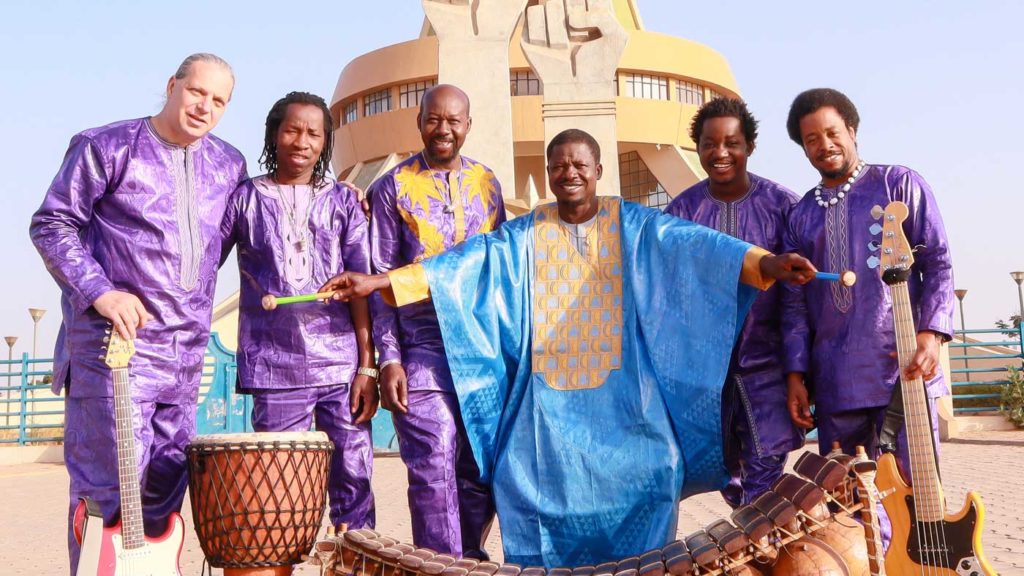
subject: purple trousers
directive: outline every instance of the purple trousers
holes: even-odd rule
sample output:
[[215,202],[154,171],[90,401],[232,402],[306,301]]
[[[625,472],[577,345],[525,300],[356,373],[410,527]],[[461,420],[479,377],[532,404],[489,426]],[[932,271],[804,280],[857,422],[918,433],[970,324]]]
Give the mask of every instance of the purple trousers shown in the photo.
[[494,515],[494,507],[489,488],[479,482],[480,473],[472,453],[459,412],[458,400],[454,394],[437,391],[415,390],[408,393],[408,414],[393,414],[401,457],[408,470],[408,496],[414,545],[453,555],[482,559],[488,558],[483,546]]
[[347,525],[349,529],[370,528],[375,527],[375,506],[371,483],[373,464],[373,449],[370,422],[355,426],[350,408],[349,384],[332,386],[279,390],[263,390],[251,391],[253,398],[252,425],[257,432],[309,431],[314,419],[317,430],[326,433],[335,446],[328,478],[329,516],[333,526]]
[[744,504],[748,504],[770,488],[772,484],[782,475],[788,453],[760,455],[751,422],[753,416],[747,412],[734,379],[730,377],[723,390],[722,416],[723,420],[723,453],[725,465],[730,475],[730,483],[720,492],[729,505],[734,508]]
[[[864,446],[869,456],[876,460],[881,454],[879,444],[879,436],[884,420],[886,406],[866,408],[841,412],[825,413],[817,412],[815,416],[818,428],[819,453],[824,455],[831,451],[833,441],[838,441],[844,453],[854,456],[856,446]],[[908,441],[905,427],[901,427],[897,437],[896,460],[902,476],[909,483],[911,479]],[[929,398],[929,408],[933,438],[938,462],[939,450],[938,420],[934,398]],[[880,530],[883,543],[887,548],[891,538],[891,525],[883,507],[879,505],[879,514]]]
[[[165,531],[168,518],[172,513],[180,511],[187,485],[187,462],[185,450],[195,434],[196,420],[196,404],[169,404],[135,401],[133,405],[134,436],[139,458],[139,476],[141,483],[141,497],[146,535],[159,536]],[[65,406],[64,457],[70,480],[69,532],[68,538],[71,575],[76,574],[80,550],[74,538],[71,526],[79,498],[89,497],[99,505],[107,525],[115,523],[120,515],[120,494],[113,398],[83,398],[67,397]]]

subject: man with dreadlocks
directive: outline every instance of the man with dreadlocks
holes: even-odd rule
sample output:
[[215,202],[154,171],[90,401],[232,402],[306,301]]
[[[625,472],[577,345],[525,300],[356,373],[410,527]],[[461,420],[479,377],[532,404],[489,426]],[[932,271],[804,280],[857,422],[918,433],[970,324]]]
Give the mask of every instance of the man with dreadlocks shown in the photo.
[[315,412],[316,428],[328,435],[335,446],[329,477],[330,520],[334,526],[373,527],[375,522],[374,498],[371,490],[372,450],[370,423],[378,402],[367,299],[356,299],[347,304],[301,303],[266,311],[260,304],[265,295],[289,296],[313,292],[328,278],[345,270],[369,272],[368,225],[354,190],[326,175],[332,151],[333,138],[331,114],[322,97],[294,91],[276,102],[266,118],[265,144],[260,161],[268,173],[246,181],[232,194],[222,226],[222,261],[236,245],[240,279],[238,366],[239,390],[253,394],[252,426],[258,432],[308,431]]
[[[166,102],[158,115],[119,122],[81,132],[72,138],[63,162],[30,226],[32,240],[62,291],[63,322],[56,342],[53,391],[66,390],[65,460],[70,480],[70,505],[73,512],[81,496],[94,499],[108,523],[118,516],[120,503],[112,376],[99,355],[106,330],[111,326],[127,339],[139,335],[131,363],[133,407],[146,531],[151,536],[162,534],[171,513],[180,510],[187,484],[185,449],[195,432],[197,396],[209,333],[220,243],[218,230],[229,194],[246,177],[244,158],[235,148],[210,134],[221,118],[232,96],[234,77],[229,64],[213,54],[198,53],[187,57],[166,84]],[[81,548],[69,532],[71,574],[76,573]]]
[[[436,312],[429,300],[397,310],[384,304],[374,295],[374,337],[380,356],[382,406],[393,412],[402,460],[407,465],[413,538],[416,545],[457,555],[484,557],[483,543],[493,511],[489,491],[478,482],[479,475],[469,447],[460,415]],[[459,154],[471,126],[470,104],[465,92],[452,85],[439,85],[424,93],[417,121],[425,148],[380,178],[370,188],[372,265],[379,274],[441,253],[471,236],[492,230],[506,220],[500,186],[491,169]]]
[[[732,479],[722,494],[732,507],[748,503],[768,489],[782,473],[788,452],[803,445],[803,434],[790,420],[786,407],[786,381],[782,366],[781,301],[783,287],[776,285],[758,295],[744,324],[731,358],[723,393],[724,457]],[[747,171],[747,159],[754,151],[758,124],[741,99],[717,98],[703,104],[691,123],[690,134],[697,147],[700,162],[708,177],[678,195],[666,209],[668,213],[720,231],[775,253],[781,253],[787,214],[798,198],[787,188]]]

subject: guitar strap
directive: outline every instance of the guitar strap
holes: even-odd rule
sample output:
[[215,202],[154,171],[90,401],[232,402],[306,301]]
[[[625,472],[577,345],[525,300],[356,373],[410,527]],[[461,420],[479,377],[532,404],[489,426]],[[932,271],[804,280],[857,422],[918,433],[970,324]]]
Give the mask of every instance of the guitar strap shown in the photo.
[[886,409],[883,424],[879,436],[879,447],[882,453],[894,453],[897,448],[897,441],[899,432],[905,423],[905,415],[901,379],[897,379],[890,401]]
[[[896,453],[899,430],[905,426],[905,413],[902,392],[902,379],[897,379],[890,402],[886,409],[882,427],[879,436],[879,448],[883,454],[888,453]],[[926,406],[928,412],[929,422],[932,422],[931,406],[929,402]],[[937,454],[934,436],[931,440],[933,453]]]

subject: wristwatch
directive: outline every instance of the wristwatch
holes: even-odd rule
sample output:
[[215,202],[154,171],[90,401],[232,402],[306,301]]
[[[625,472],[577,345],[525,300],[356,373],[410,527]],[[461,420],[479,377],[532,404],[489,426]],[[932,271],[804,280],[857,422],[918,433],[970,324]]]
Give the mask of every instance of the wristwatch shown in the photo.
[[357,374],[367,376],[373,379],[377,381],[379,373],[377,369],[368,367],[359,367],[357,370]]

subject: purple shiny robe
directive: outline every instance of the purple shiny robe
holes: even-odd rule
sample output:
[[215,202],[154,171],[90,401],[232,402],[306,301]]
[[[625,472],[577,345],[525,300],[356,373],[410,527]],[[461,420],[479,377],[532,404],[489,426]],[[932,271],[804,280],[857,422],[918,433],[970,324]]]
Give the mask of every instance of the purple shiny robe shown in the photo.
[[[332,180],[317,189],[310,204],[300,199],[296,219],[300,229],[307,231],[304,249],[300,250],[285,238],[291,227],[289,212],[293,211],[292,186],[278,186],[265,175],[244,182],[232,195],[222,226],[224,258],[237,244],[240,279],[239,324],[237,361],[240,386],[243,390],[289,389],[350,383],[354,378],[359,358],[354,328],[348,304],[313,302],[284,305],[266,312],[260,303],[263,295],[288,296],[313,293],[330,278],[345,271],[369,273],[369,250],[366,219],[351,188]],[[309,189],[300,187],[300,197],[309,198]]]
[[[147,119],[135,119],[88,130],[75,136],[39,210],[33,216],[30,231],[33,242],[61,290],[63,319],[54,354],[54,392],[66,389],[65,458],[70,478],[69,520],[80,497],[89,496],[97,502],[108,522],[117,517],[120,503],[116,461],[111,375],[100,354],[108,322],[91,307],[96,298],[114,289],[136,295],[153,318],[139,333],[131,366],[136,439],[139,446],[144,518],[150,535],[159,534],[170,512],[179,510],[186,484],[185,449],[195,431],[195,405],[210,328],[212,306],[220,248],[220,225],[229,193],[246,177],[244,160],[237,150],[210,134],[185,148],[161,140]],[[69,530],[71,573],[76,570],[79,550]]]
[[[869,258],[878,257],[881,237],[872,231],[873,224],[881,224],[871,216],[871,209],[899,199],[909,206],[909,216],[902,227],[911,246],[919,246],[908,285],[917,331],[931,330],[950,340],[953,330],[954,299],[951,258],[943,222],[930,187],[918,173],[901,166],[867,165],[838,205],[825,209],[816,203],[813,189],[791,210],[784,248],[808,257],[819,270],[831,272],[855,271],[858,282],[849,289],[836,283],[819,281],[786,290],[783,325],[786,353],[786,372],[805,372],[817,412],[823,414],[888,405],[898,374],[897,360],[889,355],[896,350],[891,295],[877,268],[869,267]],[[942,373],[927,384],[930,398],[949,393]],[[836,195],[837,189],[823,189],[822,196],[827,199]]]
[[[500,183],[484,165],[462,156],[463,167],[455,182],[462,184],[458,195],[464,216],[460,227],[457,211],[447,211],[445,199],[450,195],[449,172],[430,171],[421,153],[406,160],[373,183],[367,192],[371,203],[371,256],[374,273],[383,273],[440,253],[468,237],[493,230],[506,220]],[[453,392],[440,331],[433,305],[428,301],[396,309],[386,305],[376,295],[371,299],[374,304],[374,339],[381,362],[400,359],[407,370],[410,390],[436,390]]]
[[[726,433],[726,459],[739,461],[726,463],[735,474],[737,465],[742,469],[742,495],[730,500],[732,504],[746,503],[767,489],[781,473],[788,452],[803,445],[803,433],[791,422],[786,405],[787,389],[784,372],[781,324],[783,287],[777,284],[758,295],[747,317],[733,352],[723,398],[723,423]],[[720,231],[775,253],[781,253],[787,215],[799,198],[785,187],[749,172],[750,188],[746,195],[732,202],[722,202],[711,195],[708,179],[700,182],[678,195],[666,208],[667,213]]]
[[85,131],[73,137],[63,163],[30,227],[32,240],[62,291],[63,323],[56,342],[53,390],[58,393],[73,377],[69,397],[112,397],[112,379],[99,354],[107,323],[91,306],[97,297],[114,288],[136,295],[154,318],[140,331],[131,365],[134,397],[168,403],[190,403],[196,400],[206,346],[208,342],[220,246],[220,226],[228,195],[245,176],[245,161],[237,150],[210,134],[184,149],[161,140],[147,119],[133,119]]
[[328,482],[331,525],[348,524],[350,529],[375,526],[374,500],[370,484],[373,460],[370,422],[354,425],[349,403],[350,386],[359,364],[359,352],[349,304],[313,302],[283,305],[270,312],[261,308],[263,295],[286,296],[313,293],[330,278],[345,271],[369,273],[368,225],[353,189],[331,180],[318,187],[279,185],[265,175],[244,182],[231,196],[222,226],[224,259],[237,246],[240,277],[239,326],[237,354],[239,389],[254,395],[253,426],[257,432],[308,431],[315,415],[316,429],[326,433],[335,446]]
[[[375,295],[370,298],[374,320],[373,332],[380,362],[400,360],[406,372],[409,392],[409,414],[393,414],[401,455],[408,469],[410,510],[415,545],[440,551],[475,557],[484,557],[483,542],[494,511],[489,491],[481,483],[462,423],[436,314],[430,301],[393,309]],[[453,173],[429,170],[422,154],[416,154],[377,180],[368,190],[371,206],[371,262],[374,273],[383,273],[440,253],[472,235],[491,231],[505,221],[505,211],[499,182],[488,167],[462,156],[462,169]]]

